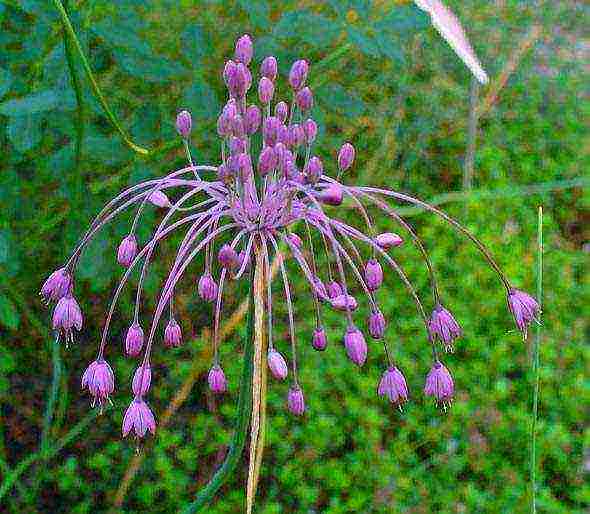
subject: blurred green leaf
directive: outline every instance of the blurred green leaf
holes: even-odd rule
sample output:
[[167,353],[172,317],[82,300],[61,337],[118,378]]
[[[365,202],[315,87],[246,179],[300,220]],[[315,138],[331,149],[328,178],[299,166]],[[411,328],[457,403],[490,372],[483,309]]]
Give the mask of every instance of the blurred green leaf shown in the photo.
[[0,68],[0,98],[2,98],[8,91],[12,83],[12,75],[10,71],[6,69]]
[[15,305],[5,296],[0,294],[0,322],[6,327],[13,330],[17,329],[20,323],[20,316],[17,310]]
[[0,104],[0,114],[8,116],[20,116],[44,112],[55,109],[70,110],[75,107],[75,100],[71,92],[66,93],[53,89],[35,93],[19,98],[10,99]]
[[7,127],[7,134],[10,141],[19,152],[26,152],[34,148],[41,142],[42,136],[41,126],[43,122],[43,117],[39,115],[29,114],[29,115],[10,117]]

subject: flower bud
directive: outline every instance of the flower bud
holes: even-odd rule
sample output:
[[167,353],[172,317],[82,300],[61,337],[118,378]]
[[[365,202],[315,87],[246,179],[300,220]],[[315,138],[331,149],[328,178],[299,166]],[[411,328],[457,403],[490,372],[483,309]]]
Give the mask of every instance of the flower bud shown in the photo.
[[384,334],[386,326],[386,321],[381,311],[377,310],[372,312],[369,317],[368,324],[369,332],[372,338],[377,340],[382,338]]
[[72,295],[70,291],[66,296],[62,297],[55,306],[52,318],[52,328],[58,332],[58,336],[64,335],[67,344],[73,341],[73,329],[80,331],[83,323],[83,318],[81,310],[76,300]]
[[333,308],[340,311],[344,311],[348,310],[353,311],[358,308],[358,304],[354,296],[343,294],[330,299],[330,303]]
[[287,126],[283,123],[279,125],[277,134],[277,138],[278,142],[282,143],[285,147],[289,146],[290,142],[290,132]]
[[236,63],[232,60],[228,60],[225,64],[223,72],[223,78],[225,83],[228,88],[230,88],[230,84],[235,80],[235,76],[237,72],[237,67]]
[[386,232],[378,235],[375,237],[375,241],[378,246],[386,250],[395,247],[400,246],[403,242],[403,240],[398,234]]
[[240,176],[244,181],[250,177],[253,172],[253,168],[250,155],[246,153],[243,153],[238,156],[238,163]]
[[181,346],[182,342],[182,332],[180,326],[174,318],[171,318],[168,323],[165,329],[164,336],[164,342],[165,346],[170,347],[177,347]]
[[379,262],[375,259],[371,259],[366,263],[364,272],[365,280],[368,289],[373,292],[378,290],[382,284],[383,280],[383,271],[381,266]]
[[289,146],[296,148],[302,145],[305,141],[305,134],[304,130],[302,126],[298,124],[293,124],[289,129]]
[[125,346],[126,352],[129,356],[138,356],[141,352],[143,346],[144,338],[144,334],[143,330],[140,325],[135,321],[129,328],[126,334],[125,342]]
[[246,126],[243,118],[240,114],[236,114],[231,120],[231,132],[235,137],[243,139],[246,135]]
[[291,68],[289,75],[289,83],[294,90],[299,90],[304,86],[307,76],[309,68],[308,63],[304,60],[299,60],[294,62]]
[[352,164],[354,160],[355,156],[355,150],[352,144],[346,142],[341,148],[339,152],[338,159],[338,167],[341,172],[348,170]]
[[397,367],[393,366],[383,373],[378,386],[378,396],[386,396],[392,404],[397,405],[401,411],[401,407],[408,399],[408,391],[405,377]]
[[183,110],[177,114],[176,121],[176,129],[180,136],[184,139],[188,139],[191,131],[192,125],[192,121],[191,114],[187,110]]
[[304,123],[303,127],[305,135],[305,140],[308,145],[310,145],[315,141],[317,134],[318,128],[316,123],[313,119],[309,119]]
[[267,78],[272,81],[274,81],[277,75],[278,66],[276,58],[273,56],[268,56],[262,61],[260,72],[263,77]]
[[257,169],[261,176],[265,176],[276,169],[277,165],[277,156],[275,151],[273,147],[267,146],[261,151],[259,155],[259,159]]
[[424,389],[425,395],[434,397],[438,405],[442,407],[445,411],[449,407],[453,399],[454,391],[454,382],[448,370],[440,361],[436,361],[433,365],[426,378],[426,383]]
[[293,385],[289,390],[287,400],[288,407],[290,412],[295,415],[300,416],[304,413],[305,409],[305,405],[303,393],[298,385]]
[[151,192],[148,198],[148,201],[157,207],[164,208],[170,208],[172,205],[166,194],[159,190]]
[[137,254],[137,242],[136,238],[134,234],[130,234],[122,240],[118,248],[117,259],[120,265],[128,268],[135,258]]
[[323,173],[323,165],[321,159],[316,156],[310,158],[304,171],[308,182],[314,184],[320,179]]
[[540,313],[540,306],[535,298],[534,298],[525,292],[511,287],[507,298],[509,308],[513,316],[518,329],[522,332],[524,338],[526,338],[528,326],[532,321],[537,320]]
[[251,135],[255,133],[258,129],[260,125],[262,116],[259,107],[255,105],[248,106],[245,116],[245,129],[247,134]]
[[238,256],[234,249],[228,244],[224,244],[221,248],[218,253],[218,261],[221,266],[228,269],[233,269],[239,265],[239,261]]
[[145,395],[148,391],[150,387],[151,383],[151,368],[148,364],[139,366],[135,371],[132,383],[132,388],[133,392],[136,396],[140,396]]
[[264,120],[262,132],[263,134],[264,143],[268,146],[274,146],[277,141],[278,131],[279,127],[281,123],[277,117],[271,116]]
[[287,235],[288,239],[297,249],[301,251],[303,247],[303,242],[299,236],[295,233],[292,232]]
[[229,136],[231,133],[232,127],[231,122],[232,118],[226,112],[222,112],[217,120],[217,132],[219,136],[223,138]]
[[325,331],[322,326],[318,328],[314,329],[312,340],[312,345],[315,350],[320,351],[324,351],[327,346],[327,337]]
[[341,286],[338,282],[334,281],[332,281],[328,283],[326,287],[329,298],[332,299],[343,294],[343,290]]
[[135,397],[127,409],[123,418],[122,431],[123,437],[125,437],[133,430],[137,438],[143,438],[146,434],[148,430],[153,434],[155,433],[156,427],[154,416],[147,403],[138,397]]
[[70,292],[72,285],[72,277],[68,270],[64,267],[53,272],[47,279],[43,285],[39,294],[43,297],[44,302],[48,303],[52,301],[57,301],[64,297]]
[[205,272],[200,278],[198,284],[198,293],[201,299],[208,302],[212,302],[216,300],[218,293],[218,287],[216,283],[209,272]]
[[283,101],[279,101],[275,106],[274,114],[280,121],[280,122],[284,123],[287,119],[288,113],[288,105]]
[[218,394],[225,393],[227,390],[227,383],[225,375],[222,369],[219,365],[214,365],[210,370],[208,376],[208,383],[211,391]]
[[343,191],[341,187],[337,184],[332,183],[325,188],[319,195],[319,199],[322,203],[333,206],[338,206],[342,204],[343,198]]
[[313,95],[311,90],[309,87],[305,87],[296,93],[296,101],[297,105],[302,112],[308,111],[312,108],[313,104]]
[[93,398],[92,404],[93,408],[96,402],[101,408],[109,399],[114,390],[114,376],[111,366],[103,359],[101,358],[94,361],[88,366],[83,375],[81,385],[82,389],[87,389]]
[[270,349],[268,353],[267,359],[269,368],[274,377],[279,380],[283,380],[287,377],[288,371],[287,365],[284,358],[279,352],[274,349]]
[[344,337],[344,343],[347,354],[351,361],[360,366],[361,366],[365,363],[367,355],[367,346],[363,334],[356,327],[349,327]]
[[270,103],[274,95],[274,85],[270,78],[262,77],[259,82],[258,91],[259,99],[262,104],[266,105]]
[[229,143],[229,147],[230,155],[237,155],[245,152],[246,146],[245,141],[242,139],[235,137],[231,136]]
[[462,335],[462,330],[450,311],[445,308],[440,304],[437,304],[432,312],[428,325],[429,331],[432,339],[434,340],[438,339],[444,347],[447,352],[453,352],[453,341]]
[[235,52],[234,57],[236,61],[242,63],[247,66],[251,61],[253,54],[253,45],[250,36],[246,34],[240,37],[237,41],[235,47]]

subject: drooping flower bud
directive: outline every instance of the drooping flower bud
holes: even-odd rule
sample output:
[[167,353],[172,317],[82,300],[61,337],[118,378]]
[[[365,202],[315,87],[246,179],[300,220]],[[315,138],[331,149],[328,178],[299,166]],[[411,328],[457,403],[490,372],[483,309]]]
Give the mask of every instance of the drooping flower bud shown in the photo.
[[324,351],[327,346],[327,337],[325,331],[322,326],[318,328],[314,329],[312,340],[312,345],[315,350],[320,351]]
[[238,155],[238,165],[240,176],[244,182],[251,176],[253,172],[253,168],[251,159],[250,154],[244,153]]
[[263,127],[263,135],[264,143],[268,146],[274,146],[277,141],[278,131],[279,127],[281,124],[280,120],[277,117],[271,116],[264,120]]
[[334,298],[343,294],[343,289],[341,285],[337,282],[335,281],[330,281],[327,285],[326,287],[329,298],[333,299]]
[[259,80],[258,93],[260,102],[264,105],[266,105],[270,103],[274,95],[274,85],[270,78],[262,77],[260,81]]
[[462,335],[462,330],[450,311],[449,311],[440,304],[437,304],[432,312],[428,325],[429,331],[433,340],[438,339],[444,347],[447,352],[453,352],[453,341]]
[[403,242],[403,240],[398,234],[386,232],[380,234],[375,237],[375,243],[380,247],[385,250],[395,247],[400,246]]
[[148,198],[148,201],[157,207],[164,208],[170,208],[172,205],[166,194],[159,190],[151,192]]
[[371,313],[368,320],[368,326],[370,335],[374,339],[381,339],[384,334],[386,326],[386,321],[383,314],[380,310],[376,310]]
[[218,253],[218,261],[221,266],[228,269],[232,269],[239,265],[239,260],[236,251],[228,244],[224,244],[221,248]]
[[124,438],[133,430],[137,438],[143,438],[146,434],[148,430],[155,435],[156,425],[154,416],[147,403],[142,399],[138,397],[135,397],[127,409],[124,416],[122,427],[122,433]]
[[73,329],[80,331],[83,323],[83,317],[79,306],[76,300],[71,293],[69,293],[60,299],[54,309],[52,320],[52,328],[58,332],[58,337],[64,335],[67,344],[73,341]]
[[294,90],[299,90],[304,86],[307,76],[309,68],[307,61],[303,60],[298,60],[293,63],[289,75],[289,83]]
[[219,365],[214,365],[210,370],[208,376],[208,382],[210,390],[214,393],[219,394],[227,392],[227,383],[225,375],[222,369]]
[[281,123],[285,123],[286,122],[289,110],[288,105],[283,101],[279,101],[275,106],[275,108],[274,113],[276,117]]
[[278,128],[277,137],[278,141],[284,145],[286,147],[290,145],[290,131],[288,127],[283,123],[281,124],[280,124]]
[[323,173],[323,164],[320,158],[316,156],[310,158],[304,171],[306,176],[307,181],[314,184],[319,180]]
[[144,333],[142,328],[137,322],[133,322],[127,331],[125,339],[125,345],[126,353],[130,356],[138,356],[141,352],[143,346],[144,338]]
[[319,195],[319,199],[322,203],[333,206],[340,206],[343,200],[343,191],[340,185],[332,183],[325,188]]
[[378,386],[378,396],[386,396],[392,404],[396,405],[401,411],[401,407],[408,399],[408,390],[405,378],[401,371],[397,367],[393,366],[383,373]]
[[137,240],[134,234],[128,234],[121,242],[118,248],[117,257],[118,263],[122,266],[129,267],[135,258],[137,254],[138,245],[137,244]]
[[289,390],[287,400],[288,407],[290,412],[295,415],[300,416],[304,414],[305,408],[304,396],[302,390],[298,385],[293,385]]
[[151,382],[151,368],[149,364],[144,365],[140,365],[136,370],[133,377],[132,384],[132,389],[134,394],[139,397],[146,394],[150,388]]
[[353,311],[357,309],[358,305],[357,301],[355,297],[350,295],[341,294],[341,295],[335,297],[330,299],[330,303],[333,308],[340,311],[344,311],[348,310]]
[[251,61],[253,54],[253,46],[252,41],[249,35],[245,34],[238,39],[235,46],[235,52],[234,57],[237,62],[240,62],[247,66],[248,66]]
[[198,293],[201,298],[205,301],[209,302],[213,302],[217,298],[218,292],[218,287],[216,283],[209,272],[207,272],[201,276],[198,283]]
[[114,374],[109,364],[104,359],[100,358],[90,364],[85,371],[82,377],[81,386],[83,390],[87,388],[92,397],[92,406],[94,407],[97,402],[101,408],[108,401],[110,396],[114,390]]
[[188,139],[191,132],[192,124],[192,118],[190,112],[185,109],[177,114],[176,121],[176,129],[180,136],[184,139]]
[[285,360],[283,356],[277,351],[273,348],[274,349],[269,350],[267,358],[269,368],[271,372],[276,379],[283,380],[287,377],[288,373],[288,368]]
[[245,124],[246,133],[250,135],[254,134],[258,129],[260,125],[261,121],[261,112],[258,106],[254,105],[250,105],[247,109],[244,122]]
[[518,328],[522,333],[524,338],[526,338],[529,324],[533,321],[538,320],[540,312],[540,307],[535,298],[524,292],[515,288],[511,288],[508,294],[507,299],[509,307]]
[[366,263],[364,272],[365,280],[367,287],[370,291],[377,291],[382,284],[383,280],[383,271],[381,266],[379,262],[375,259],[371,259]]
[[182,333],[181,328],[177,321],[173,318],[171,318],[168,323],[165,329],[164,336],[164,342],[165,346],[170,347],[177,347],[181,346],[182,342]]
[[230,139],[229,144],[230,155],[238,155],[245,152],[246,148],[245,140],[235,137],[232,136]]
[[232,60],[228,60],[224,65],[223,76],[224,81],[229,90],[230,88],[230,83],[233,83],[235,80],[235,76],[237,72],[237,67],[236,63]]
[[341,148],[339,152],[338,159],[338,167],[341,172],[348,170],[352,164],[354,160],[355,156],[355,150],[352,144],[346,142]]
[[44,302],[48,303],[59,300],[71,292],[72,282],[72,277],[69,271],[64,267],[53,272],[46,280],[43,285],[39,294],[42,296]]
[[311,119],[307,119],[303,126],[306,142],[309,146],[315,141],[317,134],[318,128],[316,122]]
[[302,145],[305,141],[305,134],[304,130],[302,126],[298,124],[293,124],[289,129],[289,146],[296,148]]
[[268,56],[262,61],[260,72],[262,76],[267,78],[272,81],[274,81],[277,75],[278,68],[277,59],[273,56]]
[[320,278],[316,276],[313,280],[313,289],[318,298],[322,301],[328,301],[329,299],[327,293],[326,288],[324,284]]
[[276,153],[273,147],[267,146],[260,152],[259,156],[258,167],[258,171],[261,176],[265,176],[276,169],[278,161]]
[[355,327],[349,327],[344,337],[344,343],[347,354],[351,361],[360,366],[361,366],[365,363],[367,355],[367,346],[363,334]]
[[296,101],[297,105],[302,112],[308,111],[312,108],[313,104],[313,93],[309,87],[305,87],[296,93]]
[[449,407],[453,399],[454,391],[454,382],[448,370],[440,361],[436,361],[433,365],[426,378],[426,383],[424,389],[425,395],[434,397],[438,405],[442,407],[445,411]]
[[236,137],[242,139],[246,136],[246,125],[243,118],[240,114],[236,114],[231,120],[231,133]]

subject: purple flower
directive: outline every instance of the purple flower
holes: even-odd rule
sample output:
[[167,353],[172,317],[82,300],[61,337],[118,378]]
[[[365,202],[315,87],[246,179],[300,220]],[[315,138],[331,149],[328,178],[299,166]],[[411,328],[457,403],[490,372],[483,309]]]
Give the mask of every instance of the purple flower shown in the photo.
[[170,347],[179,347],[182,343],[182,333],[181,328],[177,321],[173,318],[171,318],[168,323],[165,329],[164,336],[164,342],[165,346]]
[[316,276],[317,277],[314,277],[312,286],[315,293],[320,300],[325,301],[329,300],[325,286],[320,278]]
[[48,277],[43,285],[39,294],[42,296],[44,302],[48,304],[48,303],[57,301],[69,294],[72,287],[72,277],[68,270],[64,267],[55,271]]
[[274,85],[270,78],[262,77],[259,82],[258,91],[259,99],[262,104],[266,105],[270,103],[274,95]]
[[234,156],[246,152],[246,144],[244,139],[239,138],[231,136],[229,144],[230,155]]
[[453,380],[448,370],[440,361],[436,361],[433,365],[426,378],[426,383],[424,389],[425,396],[433,396],[436,400],[437,404],[446,410],[450,405],[452,401],[454,392],[454,385]]
[[233,269],[239,265],[239,261],[238,256],[234,249],[228,244],[224,244],[221,248],[218,253],[218,261],[221,266],[228,269]]
[[267,56],[263,61],[261,65],[261,69],[260,71],[262,76],[274,81],[277,75],[278,67],[276,58],[273,56]]
[[192,120],[190,112],[185,109],[177,114],[176,121],[176,129],[180,136],[184,139],[188,139],[191,132],[192,124]]
[[296,93],[296,101],[297,105],[302,112],[308,111],[312,108],[313,104],[313,93],[309,87],[305,87]]
[[366,284],[368,289],[373,292],[379,289],[382,284],[383,280],[383,271],[381,266],[379,262],[375,259],[371,259],[366,263],[364,272]]
[[358,304],[356,298],[350,295],[341,294],[341,295],[335,297],[330,299],[330,303],[333,308],[340,311],[344,311],[348,310],[353,311],[358,308]]
[[298,124],[293,124],[289,130],[289,142],[290,146],[296,148],[302,145],[305,141],[305,134],[304,130],[302,126]]
[[394,247],[400,246],[403,242],[403,240],[398,234],[386,232],[380,234],[375,237],[375,243],[380,247],[385,250]]
[[198,294],[204,301],[211,302],[215,301],[217,297],[218,293],[218,287],[216,283],[209,272],[207,272],[201,276],[198,283]]
[[408,391],[405,378],[401,371],[396,367],[392,366],[383,373],[378,386],[378,395],[387,397],[391,403],[397,406],[401,409],[401,407],[408,399]]
[[386,321],[381,311],[377,310],[373,311],[369,317],[368,324],[369,332],[372,338],[377,339],[381,339],[384,334],[386,326]]
[[234,57],[236,61],[242,63],[247,66],[250,62],[252,58],[253,54],[253,45],[250,36],[246,34],[240,37],[237,41],[235,47],[235,52]]
[[360,366],[361,366],[365,363],[367,355],[367,345],[363,334],[355,327],[349,327],[344,337],[344,343],[347,354],[351,361]]
[[274,116],[270,116],[264,120],[262,130],[264,142],[267,146],[274,146],[277,141],[279,127],[281,123],[279,119]]
[[297,249],[301,251],[303,247],[303,242],[299,236],[295,233],[294,232],[290,232],[287,236],[289,240]]
[[511,287],[507,299],[509,308],[515,320],[518,329],[523,333],[523,337],[526,338],[528,325],[534,320],[538,321],[538,317],[540,313],[540,307],[537,301],[530,295],[520,290]]
[[59,300],[54,310],[52,320],[52,328],[58,332],[58,337],[63,336],[65,337],[66,345],[73,341],[73,329],[80,331],[83,323],[83,317],[79,306],[76,300],[71,293],[69,293]]
[[93,408],[97,402],[101,409],[105,402],[110,400],[110,396],[114,390],[114,374],[109,364],[104,359],[100,357],[88,366],[83,375],[81,385],[82,389],[87,389],[93,398],[92,403]]
[[287,119],[288,113],[289,111],[287,103],[283,101],[281,101],[276,104],[274,113],[276,117],[281,123],[285,123]]
[[273,348],[274,349],[269,350],[267,358],[269,368],[271,372],[276,379],[283,380],[287,377],[288,372],[288,368],[285,360],[283,356],[277,351]]
[[136,238],[134,234],[130,234],[122,240],[118,248],[117,259],[120,265],[125,267],[129,267],[135,258],[137,254],[138,245]]
[[146,434],[148,430],[153,434],[155,434],[156,425],[154,416],[147,403],[141,398],[135,397],[127,409],[124,416],[122,428],[123,437],[125,437],[133,430],[137,438],[143,438]]
[[303,125],[303,127],[307,144],[310,145],[315,141],[317,134],[318,129],[316,122],[312,119],[308,119]]
[[126,353],[130,356],[138,356],[141,352],[143,346],[144,338],[144,334],[143,330],[137,321],[134,321],[131,325],[127,331],[125,339],[125,345]]
[[355,156],[355,150],[352,144],[346,142],[341,148],[339,152],[338,159],[338,167],[341,172],[348,170],[352,164],[354,160]]
[[262,117],[259,107],[255,105],[250,105],[247,110],[245,117],[245,125],[246,133],[250,135],[254,134],[258,129],[260,125]]
[[434,309],[428,324],[430,333],[433,340],[438,339],[444,346],[446,351],[453,351],[453,341],[462,335],[462,330],[451,313],[440,304],[437,304]]
[[225,375],[221,367],[216,364],[210,370],[208,376],[208,383],[210,388],[213,393],[221,394],[227,392],[227,383]]
[[321,159],[316,156],[310,158],[308,163],[304,171],[307,179],[311,184],[315,184],[320,178],[323,172],[323,165]]
[[314,330],[312,340],[312,345],[315,350],[320,351],[324,351],[327,346],[327,337],[325,331],[323,327],[319,327]]
[[151,193],[148,198],[148,201],[157,207],[164,208],[170,208],[172,205],[166,194],[159,190],[156,190]]
[[294,62],[291,68],[289,75],[289,83],[294,90],[299,90],[304,86],[307,76],[309,70],[309,66],[306,60],[299,60]]
[[268,146],[262,150],[259,156],[258,167],[258,171],[261,176],[265,176],[276,169],[278,162],[277,154],[272,146]]
[[343,190],[339,185],[335,184],[331,184],[327,187],[320,193],[319,198],[322,203],[333,206],[338,206],[342,204],[343,198]]
[[151,383],[151,368],[149,364],[138,366],[135,372],[132,383],[132,389],[134,394],[139,397],[146,394],[149,390]]
[[293,385],[289,390],[287,400],[288,408],[291,413],[295,415],[300,416],[304,414],[305,408],[304,396],[301,388],[297,385]]

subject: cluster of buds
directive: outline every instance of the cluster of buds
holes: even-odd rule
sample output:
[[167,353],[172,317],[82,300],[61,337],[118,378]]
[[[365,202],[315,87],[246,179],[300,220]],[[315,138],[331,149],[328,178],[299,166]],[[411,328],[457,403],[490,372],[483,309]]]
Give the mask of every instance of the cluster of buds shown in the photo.
[[[114,392],[114,374],[106,360],[107,336],[119,296],[135,268],[141,267],[136,291],[135,306],[129,327],[121,339],[124,352],[131,358],[141,357],[132,380],[133,399],[123,419],[123,436],[133,432],[138,438],[155,431],[155,418],[146,400],[152,383],[152,350],[161,318],[169,312],[163,335],[164,346],[171,349],[182,345],[182,330],[175,314],[175,292],[190,263],[203,256],[203,269],[199,277],[188,276],[201,300],[213,310],[213,358],[207,381],[212,392],[220,394],[229,390],[219,351],[219,331],[222,301],[227,282],[240,280],[254,263],[253,254],[262,255],[264,277],[271,277],[271,258],[278,262],[283,292],[273,291],[271,280],[267,280],[264,306],[267,319],[268,367],[275,380],[290,380],[286,405],[295,416],[305,413],[304,393],[298,379],[297,356],[300,342],[296,336],[291,278],[284,261],[289,254],[298,273],[308,285],[314,304],[315,325],[310,343],[315,350],[324,352],[330,343],[321,317],[325,307],[343,313],[345,327],[341,336],[345,354],[357,367],[365,365],[369,349],[363,328],[383,348],[383,373],[376,391],[400,409],[408,399],[408,384],[389,347],[387,315],[379,305],[379,295],[388,277],[385,270],[392,270],[411,294],[423,322],[433,361],[423,392],[446,409],[454,395],[453,379],[439,357],[440,348],[450,352],[462,330],[450,311],[442,305],[433,265],[421,240],[388,199],[416,205],[438,215],[473,241],[499,276],[507,291],[508,304],[519,329],[526,335],[527,326],[539,315],[539,305],[532,297],[512,287],[484,245],[455,220],[434,207],[411,196],[391,190],[345,184],[340,177],[354,165],[356,154],[353,144],[343,143],[333,166],[314,154],[318,127],[311,114],[314,102],[312,89],[307,85],[310,68],[308,61],[298,59],[289,70],[290,102],[276,101],[277,59],[267,56],[260,65],[257,95],[260,105],[247,102],[252,83],[252,40],[246,35],[237,40],[234,58],[226,63],[222,75],[229,95],[216,123],[221,145],[219,163],[214,166],[196,164],[190,152],[191,116],[186,110],[179,113],[175,124],[187,151],[188,166],[156,179],[146,181],[120,192],[95,218],[64,267],[51,274],[40,292],[47,302],[57,302],[52,323],[58,336],[73,341],[73,331],[82,329],[82,313],[73,295],[74,277],[81,253],[98,231],[129,207],[137,210],[128,234],[120,243],[116,258],[124,270],[107,315],[96,359],[83,374],[82,385],[101,407]],[[398,233],[377,233],[368,205],[397,223],[418,248],[428,270],[433,294],[433,309],[430,316],[395,256],[405,241]],[[141,318],[143,285],[155,247],[170,234],[185,229],[185,234],[161,291],[149,330],[144,333]],[[283,349],[273,338],[273,303],[276,296],[286,299],[289,322],[289,344]],[[165,211],[150,239],[141,245],[135,233],[143,211],[149,204]],[[356,225],[339,219],[344,201],[359,213]],[[371,313],[362,321],[355,313],[363,297]],[[261,134],[261,145],[256,144],[254,134]],[[335,179],[326,170],[335,167]],[[179,191],[172,201],[170,192]]]

